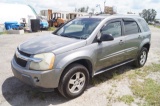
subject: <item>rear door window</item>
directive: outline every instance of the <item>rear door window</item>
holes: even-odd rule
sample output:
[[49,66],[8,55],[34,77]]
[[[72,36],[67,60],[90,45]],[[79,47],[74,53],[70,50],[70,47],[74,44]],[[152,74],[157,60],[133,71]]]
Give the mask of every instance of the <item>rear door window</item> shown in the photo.
[[124,26],[125,32],[124,30],[125,34],[125,35],[129,35],[139,33],[140,31],[140,29],[137,23],[138,22],[132,21],[124,21]]

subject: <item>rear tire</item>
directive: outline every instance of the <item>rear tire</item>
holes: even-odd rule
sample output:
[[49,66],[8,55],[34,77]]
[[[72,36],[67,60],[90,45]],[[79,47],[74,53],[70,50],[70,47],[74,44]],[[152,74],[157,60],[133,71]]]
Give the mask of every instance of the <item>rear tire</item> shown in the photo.
[[136,61],[134,62],[134,66],[138,68],[143,67],[145,64],[147,60],[148,54],[148,49],[144,47],[143,46],[138,56]]
[[58,88],[59,91],[64,97],[72,99],[73,98],[75,98],[79,96],[83,93],[87,86],[89,82],[89,73],[87,69],[87,68],[80,64],[71,64],[65,71],[61,78]]

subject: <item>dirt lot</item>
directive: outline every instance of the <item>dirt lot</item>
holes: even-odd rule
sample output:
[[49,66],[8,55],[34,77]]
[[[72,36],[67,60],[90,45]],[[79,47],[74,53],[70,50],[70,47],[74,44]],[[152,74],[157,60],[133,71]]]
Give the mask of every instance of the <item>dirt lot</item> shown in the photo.
[[[135,69],[129,65],[126,65],[97,76],[94,79],[88,88],[83,95],[77,98],[72,100],[68,100],[64,98],[56,92],[43,93],[38,91],[30,86],[26,85],[15,78],[13,76],[10,65],[10,62],[13,56],[15,50],[18,45],[27,39],[40,35],[44,35],[52,32],[42,32],[30,34],[18,35],[0,35],[0,92],[0,105],[5,106],[11,105],[16,106],[40,106],[49,105],[72,106],[80,106],[78,105],[91,106],[125,106],[132,105],[130,106],[145,105],[155,105],[159,106],[160,104],[159,100],[156,101],[156,98],[159,98],[160,96],[155,96],[148,98],[148,92],[151,92],[151,94],[156,94],[156,90],[153,90],[145,84],[147,80],[152,87],[152,85],[160,91],[160,69],[159,65],[160,61],[160,29],[150,26],[152,33],[152,43],[147,63],[143,68],[139,69]],[[157,91],[157,95],[160,95],[160,92]],[[143,89],[141,89],[141,85],[143,85]],[[143,93],[142,91],[147,91]],[[149,79],[154,79],[152,80]]]

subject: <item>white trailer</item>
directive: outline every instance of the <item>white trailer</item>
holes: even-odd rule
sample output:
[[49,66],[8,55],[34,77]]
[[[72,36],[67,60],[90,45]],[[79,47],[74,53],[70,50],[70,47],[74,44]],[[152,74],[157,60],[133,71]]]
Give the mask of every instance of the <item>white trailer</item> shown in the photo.
[[36,13],[35,11],[31,6],[22,4],[12,4],[4,3],[0,3],[0,25],[3,25],[5,22],[10,21],[17,21],[18,23],[22,22],[22,18],[26,20],[27,26],[30,27],[30,19],[36,19]]
[[[88,13],[80,12],[76,12],[62,11],[53,11],[51,9],[47,10],[41,10],[40,14],[43,16],[46,16],[49,21],[51,18],[50,16],[55,13],[57,13],[61,14],[61,18],[65,21],[67,21],[73,19],[77,17],[88,15]],[[52,18],[54,17],[53,15]]]

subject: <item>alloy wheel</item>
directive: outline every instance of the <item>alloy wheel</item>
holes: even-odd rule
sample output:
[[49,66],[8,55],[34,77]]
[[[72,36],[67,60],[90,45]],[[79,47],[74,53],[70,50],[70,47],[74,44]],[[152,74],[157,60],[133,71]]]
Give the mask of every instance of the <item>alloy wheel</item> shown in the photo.
[[71,93],[77,93],[81,91],[84,86],[86,80],[85,76],[82,72],[78,72],[74,74],[70,79],[68,83],[68,88]]

